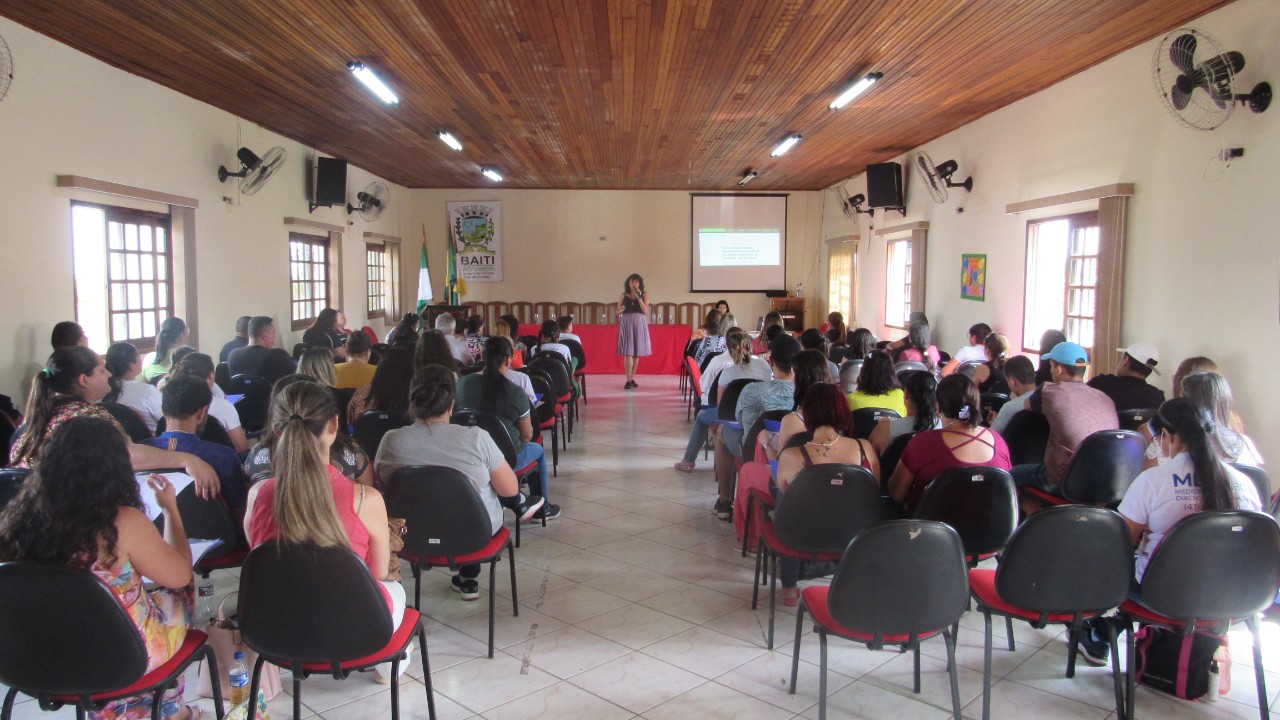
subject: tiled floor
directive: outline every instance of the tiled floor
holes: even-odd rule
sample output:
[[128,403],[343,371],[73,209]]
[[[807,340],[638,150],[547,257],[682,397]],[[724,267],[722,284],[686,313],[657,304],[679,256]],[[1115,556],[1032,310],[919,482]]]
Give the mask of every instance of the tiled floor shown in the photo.
[[[521,616],[512,617],[508,574],[499,569],[495,658],[485,658],[486,592],[478,602],[463,602],[449,588],[449,574],[435,570],[424,579],[423,600],[439,718],[587,718],[591,720],[705,718],[817,718],[818,642],[811,634],[802,643],[798,694],[787,695],[795,614],[780,611],[775,651],[765,650],[766,605],[750,610],[751,559],[738,556],[731,526],[711,514],[715,486],[708,463],[689,475],[671,469],[684,447],[689,429],[674,378],[640,376],[640,390],[623,392],[619,377],[591,376],[590,399],[550,488],[565,514],[546,528],[529,527],[516,554]],[[1111,718],[1114,712],[1109,671],[1080,664],[1075,679],[1064,678],[1066,648],[1057,629],[1038,631],[1023,624],[1015,626],[1016,651],[995,650],[992,718]],[[940,639],[924,643],[922,693],[911,693],[911,657],[832,640],[829,646],[829,716],[907,720],[950,717],[944,645]],[[1138,718],[1255,718],[1257,709],[1248,632],[1233,633],[1232,692],[1216,703],[1192,703],[1139,689]],[[390,691],[364,674],[344,681],[316,677],[303,682],[303,715],[342,720],[390,717]],[[962,619],[958,651],[961,700],[966,718],[981,718],[982,616],[971,612]],[[427,718],[420,655],[416,653],[400,693],[403,717]],[[1268,667],[1280,668],[1280,633],[1268,623],[1264,640]],[[14,709],[17,720],[47,717],[29,698]],[[286,692],[270,704],[275,720],[291,716],[291,699]],[[1268,672],[1267,685],[1274,711],[1279,704],[1280,676]],[[235,589],[234,572],[216,576],[219,592]],[[412,598],[412,579],[406,568],[406,586]],[[995,635],[1004,638],[1004,626],[996,623]],[[74,717],[66,708],[57,717]]]

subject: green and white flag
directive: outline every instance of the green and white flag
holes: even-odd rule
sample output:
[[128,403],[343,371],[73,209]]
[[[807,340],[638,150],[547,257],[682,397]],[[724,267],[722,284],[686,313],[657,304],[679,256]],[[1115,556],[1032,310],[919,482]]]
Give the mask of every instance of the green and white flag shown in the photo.
[[421,249],[421,254],[417,300],[416,312],[420,315],[424,315],[427,306],[433,298],[433,293],[430,280],[425,240]]

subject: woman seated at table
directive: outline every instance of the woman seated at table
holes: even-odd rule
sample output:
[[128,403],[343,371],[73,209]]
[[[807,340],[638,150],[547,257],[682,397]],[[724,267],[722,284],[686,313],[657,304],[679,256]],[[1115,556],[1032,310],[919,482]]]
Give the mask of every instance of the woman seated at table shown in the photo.
[[894,365],[886,352],[872,352],[864,361],[859,374],[855,391],[848,395],[848,403],[851,411],[863,408],[881,408],[893,410],[901,416],[907,413],[902,390],[894,371]]
[[[193,601],[192,557],[172,483],[162,476],[153,474],[147,481],[153,490],[165,521],[163,537],[146,515],[123,433],[111,421],[88,416],[67,419],[51,434],[42,450],[38,467],[0,516],[0,560],[68,565],[89,570],[111,589],[141,636],[147,653],[147,671],[155,670],[169,660],[182,645],[187,632]],[[93,717],[138,720],[151,717],[154,696],[150,694],[111,703]],[[200,710],[183,706],[184,678],[179,677],[176,686],[163,694],[159,716],[171,720],[191,720],[200,718]],[[143,584],[144,576],[157,587],[147,591]]]
[[[390,562],[390,537],[386,507],[382,496],[376,489],[353,483],[327,461],[338,435],[339,414],[330,389],[312,381],[297,381],[282,387],[271,401],[269,423],[276,440],[272,476],[250,488],[245,520],[245,532],[251,547],[273,540],[349,548],[362,558],[379,586],[395,627],[403,620],[405,592],[401,583],[385,580]],[[380,679],[389,676],[390,662],[375,669]],[[400,673],[407,671],[408,661],[401,661]]]
[[[368,455],[348,434],[339,432],[337,440],[329,446],[329,463],[342,475],[353,482],[372,487],[376,483],[375,469]],[[274,424],[269,423],[257,443],[244,458],[244,471],[253,485],[273,476],[273,461],[280,434]],[[293,373],[279,379],[273,387],[268,407],[274,407],[278,396],[289,386],[301,382],[313,382],[309,377]]]
[[[857,465],[866,468],[879,481],[879,460],[867,441],[844,436],[853,423],[844,394],[834,385],[823,383],[808,388],[801,408],[804,418],[805,429],[812,434],[812,439],[803,445],[786,449],[779,455],[777,485],[779,496],[785,495],[788,486],[802,469],[816,465],[835,463]],[[797,604],[798,596],[799,561],[782,558],[780,565],[783,606],[793,607]]]
[[1011,471],[1009,451],[1002,436],[981,425],[980,397],[976,386],[969,377],[953,373],[938,384],[937,403],[943,422],[942,428],[918,433],[906,445],[897,468],[889,482],[889,497],[902,505],[907,514],[913,513],[926,488],[939,473],[952,468],[970,466],[989,466]]
[[880,418],[868,439],[878,455],[882,455],[889,445],[900,436],[942,427],[942,420],[938,414],[936,397],[937,387],[937,380],[933,374],[926,371],[915,371],[908,374],[903,385],[906,414],[901,418]]

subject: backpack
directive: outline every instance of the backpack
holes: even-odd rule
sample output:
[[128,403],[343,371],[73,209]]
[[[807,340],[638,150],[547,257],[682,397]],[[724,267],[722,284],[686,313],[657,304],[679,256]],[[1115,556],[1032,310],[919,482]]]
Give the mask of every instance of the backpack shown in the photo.
[[1187,635],[1163,628],[1145,626],[1135,635],[1136,649],[1135,680],[1156,690],[1185,699],[1195,699],[1206,695],[1210,688],[1210,675],[1219,672],[1213,657],[1218,648],[1224,646],[1225,638],[1197,631]]

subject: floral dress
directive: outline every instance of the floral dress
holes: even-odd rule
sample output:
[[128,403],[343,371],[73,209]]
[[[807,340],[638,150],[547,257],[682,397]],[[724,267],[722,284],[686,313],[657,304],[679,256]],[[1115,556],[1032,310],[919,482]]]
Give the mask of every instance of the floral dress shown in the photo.
[[[126,435],[126,442],[131,442],[117,420],[103,407],[89,403],[72,396],[61,396],[55,402],[55,406],[38,445],[42,447],[48,440],[56,429],[68,420],[78,417],[94,417],[107,420],[119,429],[122,434]],[[12,467],[34,469],[36,457],[20,458],[11,456],[10,460]],[[13,445],[13,453],[17,448],[17,439]],[[24,432],[30,431],[28,427]]]

